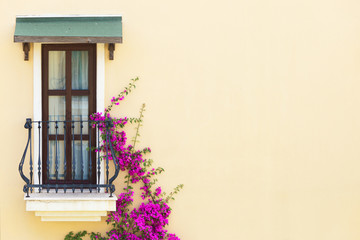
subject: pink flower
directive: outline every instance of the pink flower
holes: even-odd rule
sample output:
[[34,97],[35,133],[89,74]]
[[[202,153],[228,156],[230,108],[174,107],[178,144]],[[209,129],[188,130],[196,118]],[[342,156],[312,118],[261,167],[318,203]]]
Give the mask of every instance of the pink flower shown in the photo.
[[161,189],[159,186],[157,189],[156,187],[155,194],[157,196],[159,196],[161,193]]

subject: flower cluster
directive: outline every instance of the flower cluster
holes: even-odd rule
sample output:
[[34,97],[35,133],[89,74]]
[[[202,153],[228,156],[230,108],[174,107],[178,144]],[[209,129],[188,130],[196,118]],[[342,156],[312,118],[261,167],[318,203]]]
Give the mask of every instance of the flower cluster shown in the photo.
[[145,239],[163,239],[166,235],[167,231],[163,228],[168,224],[168,218],[171,212],[170,209],[166,203],[157,202],[153,202],[149,199],[148,203],[142,203],[138,209],[135,208],[131,213],[131,217],[134,221],[134,227],[138,229],[144,233]]
[[[109,213],[106,222],[112,225],[112,229],[104,237],[99,233],[89,233],[91,240],[158,240],[162,239],[175,240],[181,240],[174,234],[169,233],[165,230],[171,210],[167,203],[173,199],[173,195],[179,192],[183,185],[176,186],[175,191],[167,195],[162,190],[160,186],[152,190],[157,181],[155,176],[160,174],[165,170],[162,168],[152,168],[152,159],[146,159],[144,156],[152,151],[148,147],[141,150],[136,150],[136,145],[145,108],[144,104],[140,110],[140,118],[116,118],[110,115],[110,111],[114,105],[119,105],[119,102],[135,88],[134,82],[139,79],[133,79],[129,86],[116,97],[111,98],[111,104],[106,108],[104,113],[95,113],[89,117],[93,122],[93,127],[98,127],[100,132],[102,143],[95,151],[102,152],[102,155],[116,162],[121,171],[125,172],[125,180],[126,186],[123,191],[118,197],[116,204],[116,211]],[[131,145],[127,143],[128,138],[123,128],[128,122],[136,124],[136,133]],[[138,207],[130,208],[134,202],[133,195],[134,197],[133,184],[140,183],[141,198],[144,200]],[[65,239],[70,240],[75,239],[70,232]],[[112,149],[108,148],[110,142]],[[81,234],[87,233],[84,230]],[[80,236],[79,234],[74,236]]]
[[142,240],[147,239],[151,240],[166,239],[180,239],[174,234],[168,234],[164,228],[168,223],[168,218],[171,212],[170,208],[166,203],[159,199],[154,202],[150,199],[145,203],[144,201],[138,208],[134,208],[129,215],[129,206],[133,201],[133,193],[130,189],[128,192],[120,194],[117,203],[117,210],[109,214],[107,221],[108,223],[112,223],[114,228],[108,232],[109,240],[122,239],[127,239]]
[[[130,145],[126,145],[127,138],[126,134],[124,130],[119,131],[118,128],[123,128],[127,124],[128,120],[127,118],[119,118],[119,119],[111,117],[108,112],[105,116],[101,113],[96,113],[90,116],[91,120],[99,124],[99,128],[103,141],[103,142],[99,149],[94,150],[97,151],[102,151],[106,157],[107,157],[111,160],[114,160],[111,151],[108,147],[107,141],[107,137],[108,137],[113,147],[116,159],[115,159],[119,166],[121,171],[128,171],[131,179],[132,184],[138,182],[144,174],[141,164],[145,161],[142,154],[144,153],[151,152],[150,148],[146,148],[141,151],[139,150],[135,151],[134,146]],[[111,122],[111,127],[109,128],[105,125],[109,122]],[[105,136],[108,134],[110,136]]]
[[108,223],[113,223],[114,227],[118,227],[122,225],[127,225],[127,223],[129,216],[127,209],[128,206],[132,204],[134,192],[130,190],[129,191],[121,193],[116,203],[116,211],[112,212],[108,215],[108,219],[105,221]]

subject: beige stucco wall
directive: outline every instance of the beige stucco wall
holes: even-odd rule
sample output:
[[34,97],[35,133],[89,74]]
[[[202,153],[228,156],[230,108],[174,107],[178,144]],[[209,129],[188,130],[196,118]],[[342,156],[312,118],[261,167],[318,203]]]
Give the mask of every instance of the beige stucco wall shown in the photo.
[[24,14],[122,14],[124,22],[124,43],[116,46],[115,61],[106,60],[106,102],[127,84],[129,78],[140,76],[137,90],[117,109],[123,115],[136,116],[141,103],[146,102],[147,108],[141,141],[153,149],[152,158],[167,171],[159,180],[168,191],[179,183],[185,183],[185,188],[172,205],[173,210],[169,230],[176,233],[184,240],[220,239],[273,240],[351,240],[360,239],[360,4],[358,0],[317,0],[225,1],[113,0],[98,1],[82,0],[47,1],[43,0],[1,0],[0,5],[0,68],[2,87],[0,91],[1,113],[1,155],[0,160],[1,240],[60,240],[69,230],[107,231],[106,223],[83,223],[43,222],[31,212],[25,212],[21,181],[17,169],[27,138],[23,125],[26,117],[32,117],[32,61],[24,62],[21,44],[13,43],[15,15]]

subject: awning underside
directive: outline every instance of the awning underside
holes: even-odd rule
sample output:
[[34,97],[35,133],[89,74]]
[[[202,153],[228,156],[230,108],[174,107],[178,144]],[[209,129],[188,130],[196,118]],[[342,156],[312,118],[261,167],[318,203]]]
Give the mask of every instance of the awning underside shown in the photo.
[[85,43],[122,43],[122,16],[74,16],[62,17],[22,16],[16,18],[16,25],[14,37],[14,42],[62,42]]

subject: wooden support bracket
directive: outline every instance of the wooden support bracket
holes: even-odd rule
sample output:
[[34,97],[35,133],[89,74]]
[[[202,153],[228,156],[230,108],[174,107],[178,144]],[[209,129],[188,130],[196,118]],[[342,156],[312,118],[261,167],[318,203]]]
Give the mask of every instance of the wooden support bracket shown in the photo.
[[28,42],[24,42],[23,44],[24,58],[25,61],[28,61],[29,59],[30,44]]
[[109,56],[109,60],[113,60],[114,59],[114,55],[115,45],[114,43],[110,43],[108,44]]

